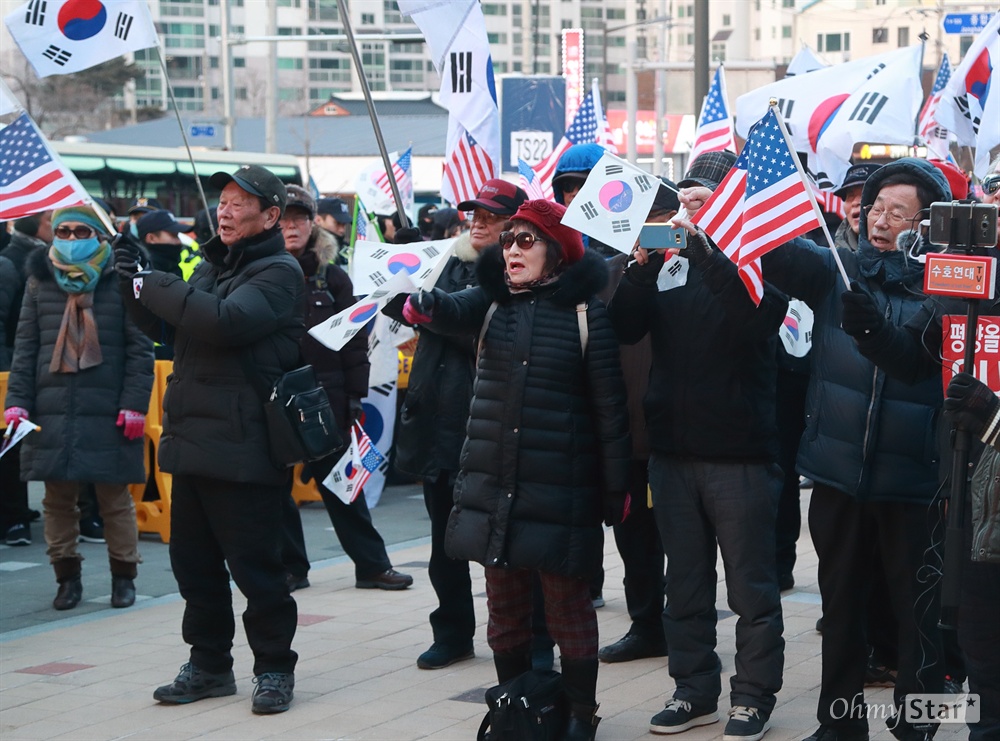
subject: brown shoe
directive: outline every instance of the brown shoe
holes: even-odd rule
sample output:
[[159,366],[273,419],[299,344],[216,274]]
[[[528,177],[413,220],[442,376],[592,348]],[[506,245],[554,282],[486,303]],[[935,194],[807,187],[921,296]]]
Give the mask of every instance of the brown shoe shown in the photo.
[[391,568],[383,572],[372,577],[364,579],[358,579],[356,582],[356,588],[361,589],[378,589],[394,591],[403,590],[412,585],[413,581],[411,575],[403,574]]

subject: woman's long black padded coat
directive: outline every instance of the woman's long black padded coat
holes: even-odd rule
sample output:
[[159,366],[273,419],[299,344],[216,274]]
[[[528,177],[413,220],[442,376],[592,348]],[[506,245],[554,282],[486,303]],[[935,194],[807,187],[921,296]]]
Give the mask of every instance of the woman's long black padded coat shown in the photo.
[[116,425],[120,410],[126,409],[146,413],[150,400],[154,367],[153,344],[128,317],[119,295],[117,275],[108,261],[94,291],[93,310],[103,360],[99,365],[72,373],[54,373],[49,369],[69,295],[57,283],[46,250],[36,250],[28,256],[25,266],[29,276],[20,313],[6,405],[26,408],[31,420],[42,427],[21,442],[21,470],[24,480],[53,480],[127,484],[146,481],[142,439],[126,440],[122,428]]
[[[492,302],[499,303],[487,329],[478,362],[467,437],[462,451],[455,500],[446,535],[446,553],[455,558],[475,561],[488,566],[531,569],[584,579],[595,573],[602,561],[602,497],[623,497],[627,487],[630,447],[627,413],[617,340],[603,304],[594,297],[607,281],[607,270],[601,257],[589,251],[551,286],[512,294],[506,285],[501,250],[493,246],[484,251],[476,267],[480,286],[449,295],[435,289],[434,330],[449,333],[478,333]],[[588,344],[584,355],[576,306],[587,301]]]

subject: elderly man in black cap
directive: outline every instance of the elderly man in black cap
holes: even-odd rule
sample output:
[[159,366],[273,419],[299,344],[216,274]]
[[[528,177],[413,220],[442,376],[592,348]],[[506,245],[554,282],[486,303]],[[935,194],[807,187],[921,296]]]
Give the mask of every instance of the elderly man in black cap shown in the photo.
[[871,162],[850,167],[841,186],[832,193],[844,201],[845,217],[838,228],[834,236],[834,247],[844,247],[857,252],[861,213],[861,199],[862,191],[865,181],[882,166]]
[[[652,733],[672,734],[719,721],[718,703],[721,692],[721,664],[716,651],[717,553],[722,550],[729,604],[737,616],[735,673],[731,680],[730,710],[724,738],[757,741],[766,732],[782,680],[784,640],[782,616],[775,565],[775,517],[782,476],[776,464],[777,434],[775,419],[775,342],[788,304],[784,296],[766,283],[760,305],[756,307],[739,278],[736,265],[688,223],[689,233],[684,269],[661,280],[664,252],[635,249],[636,263],[627,268],[610,305],[612,320],[623,343],[636,343],[648,334],[653,357],[644,407],[650,449],[649,480],[656,520],[667,560],[666,593],[663,627],[669,649],[669,671],[677,686],[672,696],[649,723]],[[691,212],[700,207],[734,164],[735,154],[711,151],[696,158],[681,185],[680,201]]]
[[219,235],[202,245],[202,260],[187,283],[177,275],[143,267],[140,247],[124,234],[115,249],[115,268],[125,279],[121,290],[134,321],[152,339],[174,345],[175,359],[164,400],[164,430],[159,452],[160,467],[173,475],[170,554],[172,568],[185,604],[182,637],[191,646],[190,657],[174,681],[154,691],[155,700],[174,705],[236,693],[231,649],[235,628],[229,576],[248,599],[242,622],[255,659],[252,709],[256,714],[286,711],[292,701],[297,654],[290,647],[297,625],[297,608],[287,586],[280,557],[282,504],[291,487],[290,472],[271,463],[262,399],[257,390],[300,364],[299,346],[304,330],[305,281],[299,263],[286,250],[279,222],[286,204],[286,186],[268,170],[258,166],[244,166],[232,174],[216,172],[209,181],[221,191],[218,209]]

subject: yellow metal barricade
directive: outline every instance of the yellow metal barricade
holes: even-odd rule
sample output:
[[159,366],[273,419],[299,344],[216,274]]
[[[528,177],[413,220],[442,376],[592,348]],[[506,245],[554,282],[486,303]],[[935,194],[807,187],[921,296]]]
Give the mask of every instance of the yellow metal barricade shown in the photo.
[[[171,475],[160,470],[159,465],[159,445],[162,432],[163,411],[162,404],[168,378],[172,370],[172,361],[159,360],[155,362],[155,372],[149,407],[145,423],[145,461],[147,476],[147,483],[130,485],[130,489],[135,505],[138,528],[140,533],[157,533],[165,544],[170,540],[170,511],[172,480]],[[144,500],[145,491],[152,482],[160,498],[153,500]]]

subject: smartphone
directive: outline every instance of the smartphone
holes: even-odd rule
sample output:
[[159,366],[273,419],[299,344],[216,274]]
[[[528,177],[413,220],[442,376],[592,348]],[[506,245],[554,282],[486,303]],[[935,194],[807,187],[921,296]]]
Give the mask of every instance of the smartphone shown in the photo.
[[639,236],[639,246],[648,250],[661,249],[678,249],[682,250],[686,248],[686,230],[680,227],[676,227],[666,223],[647,223],[641,228]]

